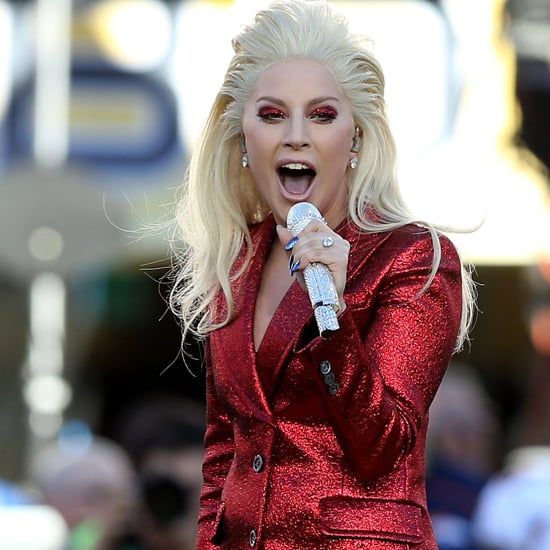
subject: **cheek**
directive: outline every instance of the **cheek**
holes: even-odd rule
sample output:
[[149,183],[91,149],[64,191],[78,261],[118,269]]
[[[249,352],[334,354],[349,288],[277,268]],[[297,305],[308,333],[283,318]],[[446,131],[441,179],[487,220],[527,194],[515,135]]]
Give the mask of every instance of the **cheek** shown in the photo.
[[268,147],[270,138],[269,133],[265,132],[264,128],[257,124],[247,124],[244,121],[243,126],[243,130],[246,141],[246,148],[252,163],[254,157],[262,156]]
[[351,147],[351,141],[349,138],[349,133],[342,131],[335,135],[330,141],[326,143],[325,150],[325,155],[330,158],[334,165],[335,169],[339,170],[343,167],[346,167],[349,160]]
[[347,156],[351,150],[353,140],[354,126],[350,126],[346,123],[337,127],[325,137],[324,142],[326,147],[331,149],[334,155]]
[[248,154],[251,159],[258,156],[262,154],[262,143],[261,134],[258,132],[253,130],[245,131],[246,141],[246,146]]

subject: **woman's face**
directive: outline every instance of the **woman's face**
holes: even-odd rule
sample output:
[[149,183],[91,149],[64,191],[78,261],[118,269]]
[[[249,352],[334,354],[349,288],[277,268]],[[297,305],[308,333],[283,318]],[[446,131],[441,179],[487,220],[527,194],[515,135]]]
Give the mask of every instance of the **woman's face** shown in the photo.
[[347,173],[355,127],[350,103],[345,97],[332,74],[321,62],[304,59],[293,59],[279,62],[268,67],[260,76],[253,92],[245,106],[243,117],[243,128],[250,167],[261,193],[273,212],[276,222],[285,226],[288,209],[295,203],[305,201],[313,203],[320,211],[330,226],[335,227],[345,218],[347,209]]

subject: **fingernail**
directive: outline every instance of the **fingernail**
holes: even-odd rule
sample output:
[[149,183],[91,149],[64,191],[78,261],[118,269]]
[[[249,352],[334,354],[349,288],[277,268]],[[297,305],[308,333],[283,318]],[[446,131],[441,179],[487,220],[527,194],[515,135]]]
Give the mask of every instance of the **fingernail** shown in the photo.
[[284,248],[288,251],[293,249],[295,245],[298,240],[298,237],[295,236],[286,244]]
[[294,262],[294,255],[291,255],[289,261],[289,269],[292,269],[292,266]]
[[293,264],[291,265],[290,270],[292,275],[297,271],[300,266],[301,261],[299,260]]

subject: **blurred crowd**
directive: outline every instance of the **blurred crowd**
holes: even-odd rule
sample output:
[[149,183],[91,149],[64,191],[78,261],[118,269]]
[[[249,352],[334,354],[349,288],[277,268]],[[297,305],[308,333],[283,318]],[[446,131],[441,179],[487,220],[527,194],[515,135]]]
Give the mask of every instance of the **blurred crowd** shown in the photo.
[[498,413],[475,371],[469,365],[453,364],[449,369],[431,408],[431,421],[428,439],[427,493],[429,506],[440,550],[550,550],[550,439],[541,439],[534,444],[529,444],[529,430],[524,430],[527,435],[515,434],[510,450],[507,439],[510,435],[503,432]]
[[[57,514],[65,527],[62,546],[57,542],[49,546],[43,539],[40,546],[16,546],[1,540],[7,531],[0,529],[0,550],[194,550],[204,432],[204,409],[202,403],[171,396],[148,399],[127,409],[117,422],[113,437],[95,435],[78,423],[68,423],[57,440],[40,449],[32,463],[31,486],[19,487],[4,481],[0,482],[0,526],[14,516],[2,515],[5,510],[46,506]],[[497,410],[475,369],[466,363],[452,363],[432,405],[428,438],[427,489],[429,507],[440,550],[550,550],[550,444],[519,444],[503,454],[506,445]]]
[[[201,404],[169,396],[151,399],[133,407],[122,415],[114,437],[109,438],[93,434],[79,423],[68,424],[57,440],[41,448],[32,461],[30,486],[20,488],[6,482],[0,483],[0,549],[5,550],[187,550],[195,549],[195,534],[201,476],[202,444],[204,429],[204,412]],[[1,530],[2,522],[11,521],[12,515],[2,515],[2,511],[17,508],[21,510],[45,506],[56,512],[65,527],[62,546],[57,541],[47,542],[45,532],[38,543],[22,538],[9,538],[7,524]]]

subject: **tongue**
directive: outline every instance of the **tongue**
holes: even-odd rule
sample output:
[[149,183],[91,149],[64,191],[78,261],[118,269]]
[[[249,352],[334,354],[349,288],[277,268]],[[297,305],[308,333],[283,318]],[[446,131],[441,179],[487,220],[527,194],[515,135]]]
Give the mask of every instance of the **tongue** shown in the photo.
[[284,175],[281,180],[283,186],[287,192],[298,195],[305,193],[311,184],[312,180],[312,176],[308,175],[296,176]]

